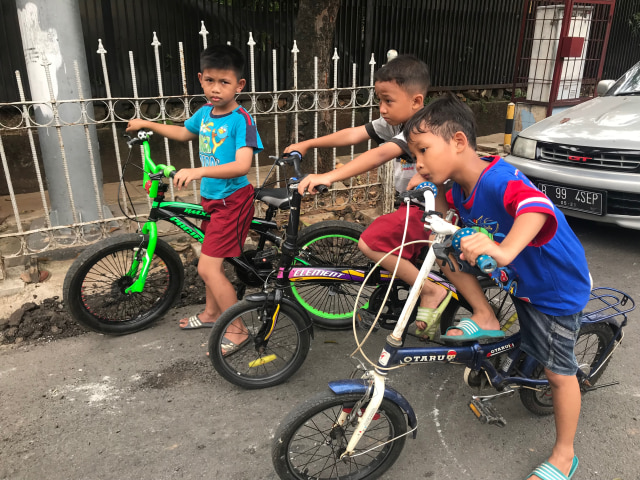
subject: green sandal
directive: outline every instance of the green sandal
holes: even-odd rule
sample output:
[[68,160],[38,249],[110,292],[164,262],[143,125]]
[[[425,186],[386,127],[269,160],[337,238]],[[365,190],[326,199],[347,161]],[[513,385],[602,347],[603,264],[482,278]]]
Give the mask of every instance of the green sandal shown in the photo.
[[426,327],[423,329],[416,328],[415,335],[419,337],[427,337],[432,340],[435,336],[440,323],[440,319],[442,314],[446,308],[452,296],[452,292],[448,291],[446,296],[437,308],[418,307],[418,313],[417,311],[416,321],[421,321],[426,323]]

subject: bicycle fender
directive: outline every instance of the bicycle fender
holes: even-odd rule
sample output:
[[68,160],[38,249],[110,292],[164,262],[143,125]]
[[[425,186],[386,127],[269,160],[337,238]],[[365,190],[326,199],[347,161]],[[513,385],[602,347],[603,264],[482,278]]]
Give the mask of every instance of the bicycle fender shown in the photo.
[[[282,296],[281,302],[294,309],[303,318],[304,322],[310,333],[312,339],[314,338],[313,323],[311,319],[305,309],[296,302],[285,296]],[[244,297],[244,301],[255,303],[261,303],[267,301],[267,293],[261,292],[248,295]]]
[[[368,386],[364,380],[352,379],[354,380],[341,380],[329,382],[329,388],[337,395],[351,393],[365,394],[368,388]],[[417,418],[413,409],[407,400],[397,391],[389,387],[385,387],[384,397],[399,406],[407,415],[409,426],[414,429],[417,425]],[[414,430],[413,437],[415,439],[417,435],[417,430]]]

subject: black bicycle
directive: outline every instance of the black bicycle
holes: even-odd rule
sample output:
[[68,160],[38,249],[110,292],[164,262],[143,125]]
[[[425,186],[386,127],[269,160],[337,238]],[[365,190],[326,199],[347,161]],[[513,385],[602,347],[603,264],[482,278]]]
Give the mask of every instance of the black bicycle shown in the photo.
[[[142,145],[144,154],[143,185],[153,203],[146,220],[141,226],[137,217],[132,219],[140,225],[138,233],[116,235],[90,246],[76,259],[66,274],[63,290],[65,302],[74,318],[86,328],[101,333],[118,335],[132,333],[145,328],[164,315],[180,295],[184,279],[184,267],[178,253],[158,235],[157,222],[167,221],[201,243],[205,235],[195,222],[210,217],[199,204],[169,201],[164,198],[169,186],[164,180],[173,176],[175,168],[152,162],[148,140],[153,132],[142,131],[128,141],[130,152],[123,173],[122,185],[125,189],[124,172],[130,163],[133,145]],[[367,265],[369,261],[359,250],[357,244],[364,227],[360,224],[341,221],[324,221],[302,229],[298,234],[300,208],[291,208],[292,195],[286,188],[266,188],[268,177],[261,188],[256,189],[256,199],[267,206],[264,217],[253,217],[250,229],[257,238],[257,245],[240,256],[228,259],[241,283],[237,287],[238,299],[243,299],[246,287],[262,287],[273,275],[285,242],[294,257],[293,263],[305,268],[326,265],[347,267]],[[353,304],[358,287],[350,284],[326,284],[320,279],[311,279],[304,268],[287,280],[291,296],[304,315],[321,327],[332,329],[347,328],[351,323]],[[284,235],[275,219],[279,210],[289,210],[288,226]],[[291,158],[277,158],[274,166],[286,167],[292,163]],[[366,293],[359,305],[366,305]]]
[[[307,356],[310,346],[309,334],[311,327],[307,313],[288,291],[293,290],[299,292],[304,284],[322,291],[329,299],[338,292],[354,292],[353,299],[357,300],[356,308],[364,307],[371,312],[379,315],[379,325],[387,329],[393,329],[408,297],[410,286],[396,279],[389,290],[392,273],[377,268],[368,260],[358,266],[358,258],[352,258],[347,252],[335,263],[300,265],[298,259],[301,253],[296,245],[304,242],[296,242],[297,219],[292,216],[273,281],[259,293],[249,295],[221,314],[213,326],[208,343],[209,358],[217,372],[228,381],[244,388],[253,389],[270,387],[284,382],[298,370]],[[483,278],[481,285],[505,332],[517,327],[517,316],[510,296],[489,278]],[[430,270],[427,278],[451,292],[452,297],[442,315],[440,325],[441,333],[464,317],[470,315],[471,307],[445,276]],[[293,166],[296,174],[288,182],[292,213],[300,208],[302,197],[298,192],[299,181],[302,177],[300,170],[301,156],[292,154],[277,161]],[[236,344],[232,353],[223,352],[222,345],[232,338],[245,338],[240,344]],[[353,305],[341,305],[341,312],[348,312],[349,324],[353,319]],[[409,322],[416,319],[417,306],[412,309]],[[339,304],[352,296],[341,294]],[[358,299],[357,292],[361,287],[363,292]],[[318,186],[319,191],[325,190],[327,186]]]

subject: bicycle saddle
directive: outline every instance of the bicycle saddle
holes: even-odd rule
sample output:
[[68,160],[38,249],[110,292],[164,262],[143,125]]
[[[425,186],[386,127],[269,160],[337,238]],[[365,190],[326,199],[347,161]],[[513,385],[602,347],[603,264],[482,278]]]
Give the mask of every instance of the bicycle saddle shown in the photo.
[[258,190],[256,194],[256,199],[264,202],[276,208],[285,210],[290,208],[288,193],[286,188],[263,188]]

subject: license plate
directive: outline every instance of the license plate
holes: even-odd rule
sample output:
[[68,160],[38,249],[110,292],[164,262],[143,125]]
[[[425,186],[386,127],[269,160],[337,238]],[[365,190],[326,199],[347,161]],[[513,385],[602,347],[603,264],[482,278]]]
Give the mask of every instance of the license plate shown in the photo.
[[599,215],[603,215],[604,207],[606,204],[606,192],[602,191],[597,191],[577,189],[564,186],[542,183],[536,184],[540,190],[547,195],[553,203],[563,208]]

